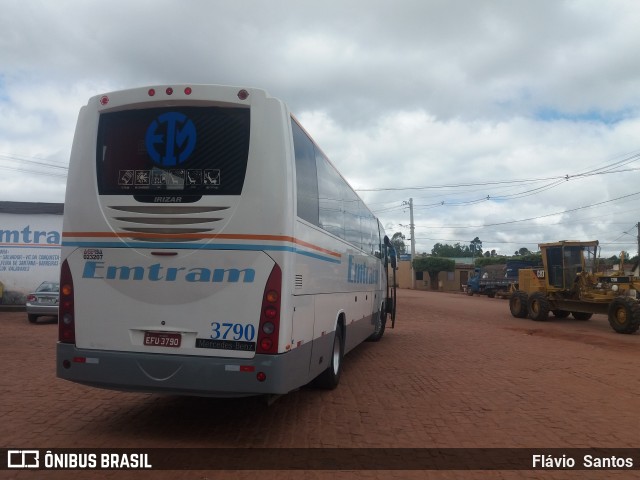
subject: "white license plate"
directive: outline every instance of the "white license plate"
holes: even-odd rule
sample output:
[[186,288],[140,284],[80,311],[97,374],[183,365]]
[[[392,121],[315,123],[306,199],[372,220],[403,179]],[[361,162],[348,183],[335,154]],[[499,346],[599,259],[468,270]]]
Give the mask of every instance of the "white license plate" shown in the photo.
[[176,348],[180,347],[181,343],[181,333],[150,332],[144,332],[144,346],[155,346]]

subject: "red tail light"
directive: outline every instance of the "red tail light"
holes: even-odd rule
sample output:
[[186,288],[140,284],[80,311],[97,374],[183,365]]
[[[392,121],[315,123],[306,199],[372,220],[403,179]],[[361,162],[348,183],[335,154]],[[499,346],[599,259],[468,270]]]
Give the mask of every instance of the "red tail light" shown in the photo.
[[29,294],[27,297],[27,302],[35,302],[36,300],[36,296],[32,294]]
[[282,275],[280,267],[276,264],[273,268],[264,290],[258,334],[258,340],[256,353],[269,354],[274,354],[278,353],[278,343],[281,302],[281,291]]
[[63,343],[75,343],[75,326],[74,303],[74,296],[73,281],[67,259],[61,265],[60,289],[59,312],[59,319],[58,323],[59,329],[59,335],[58,340]]

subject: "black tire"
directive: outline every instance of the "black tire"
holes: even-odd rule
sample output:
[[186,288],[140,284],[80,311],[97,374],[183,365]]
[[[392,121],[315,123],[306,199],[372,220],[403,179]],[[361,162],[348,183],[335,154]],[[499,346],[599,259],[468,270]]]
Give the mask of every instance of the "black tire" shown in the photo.
[[470,289],[472,288],[467,288],[467,291],[466,292],[468,296],[473,296],[474,294],[474,292]]
[[384,307],[380,311],[376,317],[375,324],[375,328],[374,332],[365,341],[371,342],[375,342],[379,341],[382,337],[385,331],[386,324],[387,318]]
[[552,310],[553,315],[557,318],[567,318],[571,313],[571,312],[564,310]]
[[38,316],[34,314],[28,314],[28,321],[31,323],[36,323],[38,318]]
[[629,334],[636,332],[640,327],[640,303],[629,297],[616,297],[609,306],[608,315],[608,319],[611,326],[616,333]]
[[509,305],[511,313],[514,317],[519,318],[526,318],[528,313],[527,306],[528,298],[526,293],[518,290],[512,294],[509,300]]
[[527,305],[528,309],[528,315],[532,320],[539,321],[547,321],[550,310],[550,304],[545,294],[541,292],[535,292],[529,296]]
[[493,292],[491,292],[487,294],[489,298],[495,298],[495,294],[496,296],[495,292],[491,291]]
[[338,325],[335,332],[330,363],[327,369],[318,376],[314,382],[316,387],[329,390],[335,389],[339,383],[342,370],[342,364],[344,353],[344,346],[342,329],[341,325]]
[[574,319],[582,321],[585,321],[590,320],[593,314],[592,313],[584,312],[571,312],[572,315]]

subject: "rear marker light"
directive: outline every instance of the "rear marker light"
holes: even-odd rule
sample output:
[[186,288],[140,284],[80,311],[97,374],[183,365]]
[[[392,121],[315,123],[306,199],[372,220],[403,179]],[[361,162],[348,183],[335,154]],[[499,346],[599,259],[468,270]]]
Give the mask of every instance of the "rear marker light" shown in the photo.
[[274,291],[269,291],[268,293],[267,291],[266,297],[265,297],[268,302],[273,303],[277,302],[278,298],[278,292]]
[[259,382],[264,382],[266,379],[266,374],[263,372],[258,372],[258,375],[257,373],[256,377]]
[[192,92],[192,88],[190,87],[186,87],[184,91],[184,92],[186,95],[190,95]]
[[249,94],[249,93],[247,90],[243,89],[239,91],[237,95],[240,100],[245,100],[248,98]]
[[173,93],[173,89],[170,87],[169,86],[166,90],[166,94],[168,95],[172,95]]
[[156,92],[154,91],[156,90],[152,88],[148,90],[148,95],[150,96],[154,96]]
[[60,320],[58,326],[58,340],[63,343],[75,343],[74,297],[73,281],[67,259],[61,265],[60,283],[59,316]]
[[108,104],[109,103],[109,99],[108,96],[105,95],[100,98],[100,104],[103,105],[103,106]]
[[278,354],[278,348],[279,326],[280,320],[282,273],[280,267],[275,263],[267,281],[264,291],[258,331],[258,338],[256,348],[256,353],[261,354]]
[[262,330],[265,334],[270,335],[274,332],[275,328],[275,326],[274,324],[270,322],[267,322],[263,325]]

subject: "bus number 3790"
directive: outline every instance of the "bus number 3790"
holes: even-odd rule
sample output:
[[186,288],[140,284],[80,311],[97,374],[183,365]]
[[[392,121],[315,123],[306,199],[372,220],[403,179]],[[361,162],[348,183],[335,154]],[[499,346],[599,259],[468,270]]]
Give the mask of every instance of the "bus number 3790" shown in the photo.
[[210,336],[211,339],[220,339],[224,340],[231,339],[237,341],[241,340],[248,341],[252,341],[255,336],[255,327],[251,324],[244,325],[239,323],[226,323],[212,322],[211,324],[213,333]]

